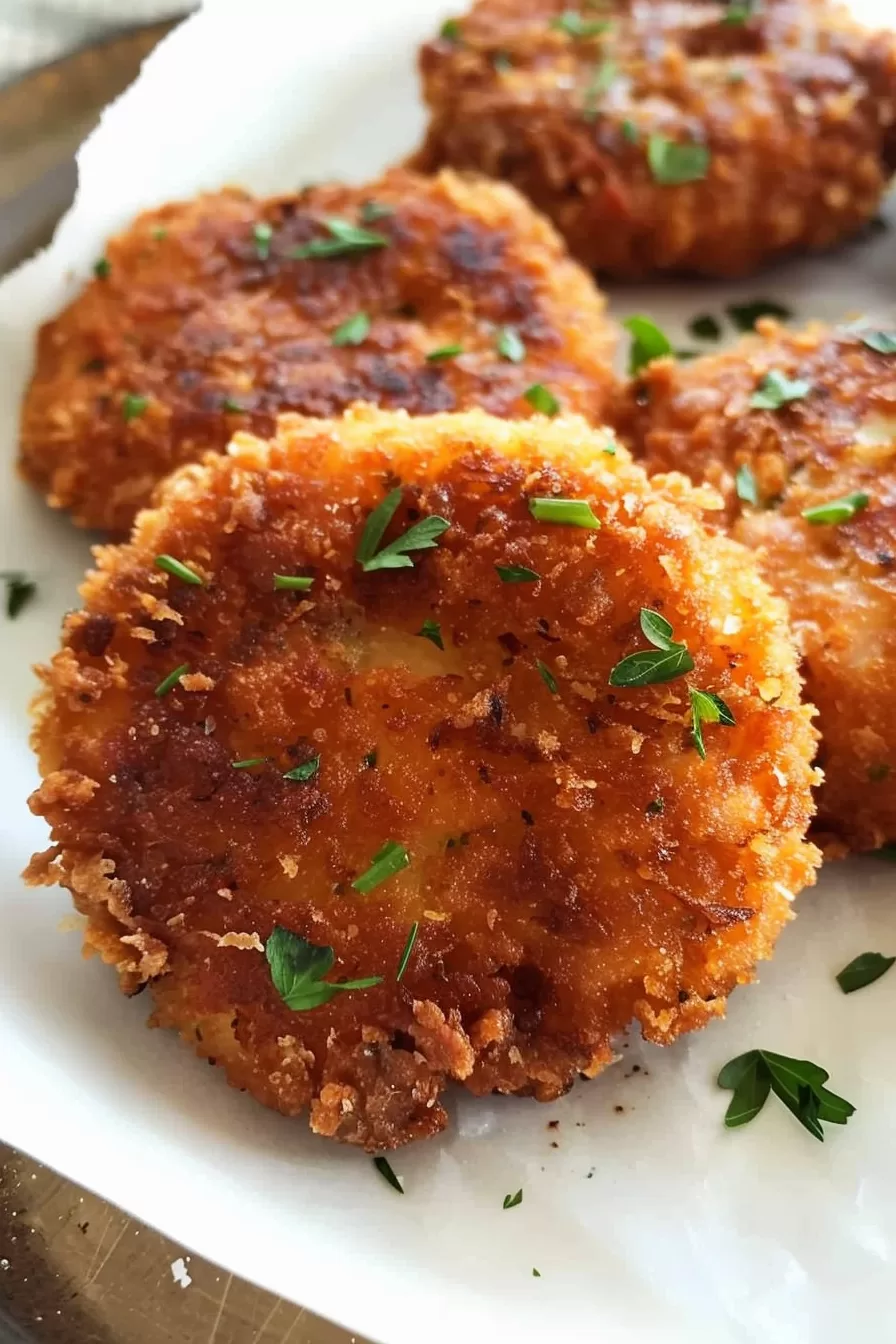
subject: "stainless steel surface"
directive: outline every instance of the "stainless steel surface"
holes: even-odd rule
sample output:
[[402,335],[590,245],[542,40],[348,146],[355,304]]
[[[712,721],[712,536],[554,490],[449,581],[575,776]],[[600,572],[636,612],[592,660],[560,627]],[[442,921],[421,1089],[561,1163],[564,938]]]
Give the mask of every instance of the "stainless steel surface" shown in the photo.
[[[0,1144],[0,1344],[348,1344],[356,1337],[213,1266],[40,1165]],[[142,59],[170,25],[157,25],[83,51],[0,92],[0,273],[46,242],[75,189],[73,151],[97,120],[102,107],[131,81]],[[65,1124],[65,1098],[60,1098],[58,1123]],[[190,1283],[182,1288],[181,1259]]]

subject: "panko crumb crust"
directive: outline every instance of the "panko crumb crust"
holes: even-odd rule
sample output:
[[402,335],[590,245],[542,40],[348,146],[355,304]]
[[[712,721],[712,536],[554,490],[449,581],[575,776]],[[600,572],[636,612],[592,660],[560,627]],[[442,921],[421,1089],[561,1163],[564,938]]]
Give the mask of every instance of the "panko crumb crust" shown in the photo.
[[[33,738],[44,780],[30,804],[51,825],[52,847],[31,862],[30,881],[67,886],[88,922],[86,945],[116,969],[126,994],[150,986],[154,1024],[174,1028],[235,1085],[290,1117],[308,1111],[314,1132],[378,1151],[441,1131],[448,1119],[439,1096],[452,1079],[474,1093],[518,1093],[550,1101],[612,1062],[616,1038],[634,1019],[649,1040],[665,1044],[723,1014],[727,993],[751,978],[791,913],[791,897],[812,880],[819,855],[806,841],[816,741],[783,611],[742,547],[702,525],[713,492],[673,475],[650,482],[624,449],[577,417],[510,423],[478,413],[415,419],[359,406],[335,423],[284,416],[270,443],[240,433],[225,456],[213,454],[170,477],[126,545],[101,547],[44,681]],[[617,661],[644,645],[637,614],[646,605],[662,613],[696,661],[689,682],[723,696],[737,723],[705,726],[707,760],[691,744],[685,682],[615,690],[607,681]],[[335,951],[334,978],[384,976],[383,984],[302,1013],[289,1010],[274,988],[262,948],[275,925]],[[368,515],[398,485],[404,496],[383,543],[436,514],[451,526],[410,568],[363,572],[354,555]],[[589,500],[599,531],[536,520],[528,501],[555,496]],[[410,865],[362,896],[351,885],[389,839],[407,847]],[[154,566],[158,554],[174,555],[203,581],[188,585]],[[273,574],[314,576],[309,592],[274,591]],[[529,567],[538,582],[502,583],[495,565]],[[283,778],[286,771],[319,755],[319,771],[305,783]],[[420,933],[401,983],[395,972],[413,921]],[[419,634],[426,620],[439,623],[444,650]],[[155,691],[183,663],[190,669],[166,695]]]
[[[717,488],[725,501],[724,521],[732,535],[756,551],[767,579],[789,602],[794,633],[802,654],[807,699],[818,707],[824,782],[818,797],[817,831],[829,854],[872,849],[896,839],[896,354],[881,353],[865,343],[876,334],[862,329],[830,330],[819,324],[794,334],[765,319],[758,332],[727,351],[682,365],[663,359],[645,369],[627,391],[618,424],[651,472],[682,471]],[[749,401],[771,369],[809,386],[806,394],[774,411],[752,408]],[[869,501],[852,516],[834,524],[812,523],[802,513],[857,493]],[[738,471],[747,470],[756,484],[757,504],[738,496]]]
[[[532,412],[524,394],[534,384],[545,385],[564,408],[600,424],[614,383],[611,365],[617,339],[594,281],[569,258],[553,229],[511,187],[444,172],[432,180],[396,169],[366,186],[323,185],[265,201],[233,189],[148,211],[108,244],[95,277],[65,310],[39,331],[34,374],[21,413],[20,471],[56,508],[68,510],[77,524],[123,535],[166,473],[212,448],[222,449],[238,429],[269,434],[281,410],[323,417],[337,415],[357,399],[419,415],[477,407],[501,416],[523,418]],[[338,255],[298,258],[291,254],[309,244],[332,242],[325,225],[335,217],[387,242]],[[362,313],[371,324],[359,343],[333,344],[338,329]],[[521,339],[526,354],[516,362],[501,355],[497,341],[506,326]],[[433,360],[432,353],[457,346],[462,352]]]
[[[482,0],[423,48],[419,64],[431,120],[424,145],[411,162],[428,172],[450,164],[511,181],[555,222],[576,257],[601,273],[628,279],[672,272],[732,276],[747,275],[786,253],[824,250],[856,233],[873,216],[896,164],[896,35],[866,30],[832,0],[762,0],[761,4],[611,0],[601,6],[569,6],[565,0]],[[708,150],[708,167],[670,179],[664,151],[654,140]]]

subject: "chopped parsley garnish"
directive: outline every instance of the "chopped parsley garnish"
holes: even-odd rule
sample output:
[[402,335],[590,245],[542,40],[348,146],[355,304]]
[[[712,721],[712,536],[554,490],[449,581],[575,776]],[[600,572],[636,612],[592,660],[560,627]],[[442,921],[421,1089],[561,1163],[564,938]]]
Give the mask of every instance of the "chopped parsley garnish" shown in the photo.
[[558,686],[554,675],[544,662],[536,658],[536,665],[540,676],[550,692],[553,694],[558,694]]
[[22,572],[5,572],[0,575],[6,586],[6,613],[9,620],[15,619],[33,598],[37,591],[37,584],[30,580]]
[[222,402],[222,410],[228,413],[237,413],[242,414],[246,413],[246,409],[239,401],[227,395]]
[[357,346],[361,344],[369,334],[371,327],[371,320],[366,312],[358,312],[347,319],[334,330],[331,336],[331,344],[336,347]]
[[405,945],[400,958],[396,974],[396,982],[400,982],[407,968],[417,939],[419,928],[419,924],[416,920],[411,926]]
[[722,327],[717,318],[710,314],[702,314],[692,319],[688,328],[691,335],[700,340],[717,341],[722,337]]
[[204,580],[191,569],[180,561],[167,554],[161,554],[154,559],[155,566],[177,578],[187,584],[195,586],[204,586]]
[[162,241],[166,239],[168,235],[168,229],[164,226],[157,226],[152,229],[151,234],[152,238],[156,241]]
[[180,682],[181,678],[189,672],[191,666],[187,663],[183,663],[176,668],[165,677],[156,687],[154,693],[156,697],[160,698],[166,695]]
[[523,1197],[523,1192],[520,1188],[515,1194],[507,1194],[504,1198],[502,1206],[504,1210],[510,1209],[521,1204]]
[[267,260],[270,255],[270,249],[273,232],[272,226],[266,222],[257,222],[253,228],[253,239],[258,260]]
[[802,379],[791,380],[779,370],[771,369],[762,379],[757,389],[750,398],[749,405],[752,409],[776,410],[792,402],[804,399],[812,390],[812,384]]
[[461,41],[462,36],[460,24],[458,19],[450,18],[444,21],[440,30],[440,35],[442,39],[453,43],[457,43]]
[[496,564],[495,568],[502,582],[512,584],[535,582],[540,581],[541,576],[535,571],[525,566],[519,565],[509,565],[505,566]]
[[94,275],[99,279],[104,279],[108,277],[111,271],[111,265],[109,261],[106,257],[101,257],[95,262],[93,267]]
[[377,767],[377,749],[374,748],[364,756],[363,761],[366,768],[373,769]]
[[410,857],[406,848],[398,842],[388,841],[374,856],[368,869],[351,883],[352,888],[364,895],[386,880],[394,876],[409,865]]
[[306,782],[312,779],[319,773],[320,767],[320,756],[318,755],[307,761],[284,773],[283,778],[291,781],[300,782]]
[[809,523],[815,525],[836,525],[849,520],[867,507],[870,501],[869,496],[863,492],[854,492],[847,496],[803,510],[801,516]]
[[875,952],[866,952],[856,957],[837,974],[836,980],[844,994],[850,994],[873,983],[885,974],[896,961],[896,957],[888,957]]
[[541,1273],[538,1269],[533,1267],[532,1272],[532,1277],[541,1277]]
[[361,205],[359,215],[363,224],[370,224],[393,216],[395,212],[392,206],[370,199]]
[[404,1194],[404,1189],[389,1162],[384,1156],[378,1156],[372,1159],[374,1167],[388,1184],[400,1194]]
[[622,136],[628,143],[634,145],[638,143],[640,139],[640,133],[638,128],[634,122],[629,119],[625,119],[622,123],[620,128]]
[[653,360],[671,353],[673,348],[665,333],[650,319],[641,315],[636,315],[624,320],[623,325],[632,336],[629,358],[629,373],[634,374]]
[[658,133],[649,135],[647,147],[647,160],[654,180],[662,185],[679,185],[705,179],[711,159],[710,151],[706,146],[695,142],[677,143]]
[[637,687],[670,681],[693,670],[693,660],[685,645],[673,640],[673,628],[665,619],[652,609],[642,608],[640,614],[641,629],[646,639],[654,646],[655,650],[645,650],[629,655],[614,666],[610,674],[609,685],[622,687]]
[[547,497],[536,497],[529,500],[529,511],[536,520],[554,524],[575,526],[592,530],[600,529],[601,524],[594,514],[590,503],[585,500],[575,500]]
[[413,562],[405,552],[435,548],[436,540],[451,526],[447,520],[437,515],[433,515],[413,524],[406,532],[378,551],[379,544],[401,501],[403,491],[398,487],[389,493],[385,498],[369,515],[356,553],[356,559],[366,573],[382,569],[413,567]]
[[646,807],[646,813],[650,816],[654,816],[663,814],[665,809],[665,803],[663,797],[659,797],[650,801]]
[[437,348],[429,352],[426,356],[427,362],[435,362],[455,358],[463,353],[463,345],[456,343],[452,343]]
[[500,51],[495,53],[492,59],[492,66],[496,73],[505,73],[513,68],[513,61],[508,52]]
[[618,66],[611,60],[605,59],[595,70],[585,89],[584,102],[584,117],[587,122],[595,121],[598,113],[598,105],[601,99],[609,90],[617,78],[618,72]]
[[736,493],[739,499],[755,507],[759,506],[760,501],[758,484],[751,468],[745,463],[738,467],[735,477],[735,485]]
[[561,410],[561,404],[555,395],[543,384],[537,383],[530,386],[523,394],[524,398],[536,411],[549,417],[555,417]]
[[600,35],[608,29],[610,25],[607,20],[588,20],[577,10],[568,10],[552,20],[550,25],[552,29],[563,32],[571,38],[576,40],[589,38]]
[[275,574],[273,578],[273,586],[275,590],[292,591],[309,591],[314,581],[313,577]]
[[498,329],[496,335],[495,346],[498,354],[504,359],[513,363],[521,363],[525,358],[527,353],[525,344],[516,329],[511,326],[505,326]]
[[127,423],[143,415],[149,404],[149,398],[141,395],[126,393],[122,400],[121,408],[123,420]]
[[232,768],[239,770],[252,768],[259,765],[264,764],[268,761],[268,757],[258,757],[256,758],[249,758],[237,761],[231,763]]
[[370,988],[382,983],[383,977],[377,976],[334,983],[323,980],[335,964],[335,953],[332,947],[315,945],[282,926],[275,926],[265,944],[265,954],[274,986],[285,1005],[293,1011],[307,1011],[327,1003],[340,993]]
[[428,640],[436,646],[439,650],[444,650],[444,646],[440,624],[428,617],[423,623],[417,635]]
[[296,259],[329,258],[365,252],[387,246],[389,239],[380,232],[358,227],[340,218],[331,218],[323,222],[330,237],[325,239],[315,239],[291,251],[289,255]]
[[756,323],[761,317],[769,317],[784,321],[789,320],[793,315],[791,310],[775,301],[760,298],[743,304],[734,304],[727,306],[726,310],[733,325],[739,330],[745,332],[752,332]]
[[689,687],[689,694],[692,717],[691,737],[702,760],[706,760],[706,750],[703,735],[703,722],[716,723],[731,727],[736,723],[732,712],[722,699],[714,694]]
[[728,0],[727,9],[721,21],[724,25],[733,26],[745,24],[757,12],[758,0]]
[[862,343],[875,352],[886,355],[896,354],[896,332],[878,331],[866,332],[861,337]]
[[845,1124],[856,1108],[826,1088],[829,1074],[816,1064],[763,1050],[752,1050],[729,1061],[718,1075],[718,1086],[734,1092],[725,1116],[725,1127],[734,1128],[750,1122],[762,1109],[771,1090],[809,1132],[821,1142],[824,1138],[822,1122]]

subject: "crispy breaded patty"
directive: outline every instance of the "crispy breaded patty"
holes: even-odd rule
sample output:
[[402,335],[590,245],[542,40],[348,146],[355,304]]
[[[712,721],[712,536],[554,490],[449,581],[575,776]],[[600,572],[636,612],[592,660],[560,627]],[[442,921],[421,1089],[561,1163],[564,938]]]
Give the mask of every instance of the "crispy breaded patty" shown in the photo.
[[[315,1132],[379,1150],[439,1131],[447,1121],[438,1096],[451,1078],[475,1093],[522,1093],[549,1101],[612,1061],[614,1039],[634,1018],[660,1044],[723,1014],[726,995],[770,952],[796,892],[812,879],[817,853],[806,841],[816,735],[803,705],[783,603],[771,595],[743,548],[702,526],[704,496],[679,475],[650,483],[624,450],[577,418],[509,423],[476,412],[420,420],[358,407],[340,423],[285,417],[271,443],[239,434],[228,455],[213,455],[170,478],[126,545],[101,548],[45,681],[34,738],[44,779],[31,804],[51,824],[53,847],[32,862],[31,880],[63,883],[89,921],[86,942],[117,968],[126,993],[150,981],[157,1024],[172,1027],[261,1101],[291,1116],[309,1108]],[[280,996],[263,952],[276,928],[306,957],[335,958],[335,976],[383,981],[310,1008],[307,981],[293,980],[293,1009]],[[657,685],[611,687],[611,668],[644,646],[639,609],[659,613],[693,658],[693,674]],[[706,723],[703,760],[690,737],[689,687],[722,696],[734,723]],[[578,502],[579,525],[552,519],[558,499]],[[275,575],[312,578],[306,592],[277,589]],[[160,554],[187,566],[190,580],[157,567]],[[420,928],[400,983],[399,964],[414,925]]]
[[576,257],[604,273],[632,279],[666,271],[740,276],[789,251],[825,249],[854,233],[873,215],[895,164],[896,35],[866,32],[832,0],[732,0],[729,5],[702,0],[665,3],[625,0],[569,8],[563,0],[482,0],[421,51],[421,72],[432,123],[415,165],[429,171],[447,164],[479,170],[514,183],[555,222]]
[[[871,849],[896,838],[896,353],[881,353],[867,344],[896,348],[896,336],[816,327],[792,335],[766,320],[760,333],[726,352],[680,366],[665,360],[650,365],[632,385],[619,423],[652,472],[685,471],[696,481],[708,480],[723,493],[731,534],[759,551],[766,578],[788,599],[803,662],[807,698],[819,708],[825,781],[819,795],[818,826],[832,848]],[[750,406],[770,370],[785,377],[776,387],[797,398],[771,410]],[[845,501],[831,513],[824,505]]]
[[[98,275],[68,308],[40,331],[35,372],[21,416],[21,470],[55,507],[69,510],[79,524],[123,533],[162,476],[212,447],[223,448],[238,428],[268,434],[281,410],[330,417],[358,399],[420,415],[475,406],[516,419],[531,413],[525,392],[543,384],[564,408],[600,422],[613,381],[610,367],[616,337],[592,280],[569,259],[551,227],[510,188],[445,173],[431,181],[397,169],[364,188],[330,185],[266,201],[232,190],[148,212],[109,244]],[[326,228],[335,219],[338,237]]]

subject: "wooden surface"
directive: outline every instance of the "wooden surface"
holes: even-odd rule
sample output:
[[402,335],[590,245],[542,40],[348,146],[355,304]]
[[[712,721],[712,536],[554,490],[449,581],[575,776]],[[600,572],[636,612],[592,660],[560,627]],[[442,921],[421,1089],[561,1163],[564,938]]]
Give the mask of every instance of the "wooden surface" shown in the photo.
[[[0,1343],[55,1344],[349,1344],[355,1337],[208,1264],[108,1204],[12,1150],[0,1144]],[[0,92],[0,267],[11,265],[47,240],[75,185],[70,156],[97,119],[101,108],[130,82],[146,54],[171,25],[156,25],[77,54]],[[172,1268],[181,1257],[192,1283],[183,1288],[176,1282]],[[65,1124],[65,1099],[60,1097],[59,1124]]]

